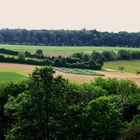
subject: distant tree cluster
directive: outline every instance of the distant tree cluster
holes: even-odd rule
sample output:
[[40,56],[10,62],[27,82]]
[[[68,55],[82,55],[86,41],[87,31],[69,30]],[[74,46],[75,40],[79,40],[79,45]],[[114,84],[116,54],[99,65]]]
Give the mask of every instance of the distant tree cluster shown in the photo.
[[[12,50],[0,49],[0,53],[3,53],[0,55],[0,62],[20,63],[27,64],[39,65],[43,65],[59,67],[75,68],[86,69],[101,70],[103,66],[105,61],[124,60],[140,59],[140,51],[136,51],[120,50],[118,52],[108,51],[98,52],[94,51],[90,54],[82,53],[83,52],[77,53],[75,53],[68,57],[64,57],[60,56],[56,57],[49,57],[44,55],[42,50],[36,50],[36,52],[34,54],[27,51],[23,52],[13,51]],[[9,57],[2,55],[3,54],[6,54],[18,56],[18,58],[13,57]],[[123,71],[124,68],[120,67],[119,70]],[[33,59],[34,58],[36,59]]]
[[112,33],[106,32],[100,32],[96,30],[85,30],[85,29],[77,31],[78,30],[34,30],[16,29],[4,29],[0,30],[0,43],[3,44],[19,44],[34,45],[38,45],[57,46],[116,46],[135,47],[140,47],[140,32],[134,33],[122,32],[116,33],[110,32]]
[[[26,51],[25,53],[23,52],[18,52],[18,58],[12,57],[8,57],[1,54],[0,57],[0,62],[20,63],[25,64],[40,65],[44,66],[45,65],[50,66],[61,67],[74,68],[89,69],[100,70],[102,67],[104,63],[103,64],[103,59],[100,53],[94,51],[91,55],[87,54],[80,53],[76,53],[69,57],[65,57],[67,58],[61,56],[55,57],[48,57],[43,55],[43,51],[41,50],[37,50],[35,54],[31,54],[31,53]],[[36,59],[31,59],[33,58],[38,58]],[[5,53],[8,54],[8,51]],[[15,53],[13,50],[13,54]]]
[[45,68],[36,69],[32,74],[28,80],[20,83],[9,83],[5,85],[0,86],[0,139],[3,140],[120,140],[139,140],[140,138],[140,89],[137,85],[130,81],[111,79],[103,79],[99,78],[95,80],[95,82],[80,85],[71,83],[60,76],[53,76],[54,72],[51,67],[43,67]]
[[136,59],[140,59],[140,51],[133,51],[123,50],[124,49],[117,51],[119,52],[107,51],[103,51],[101,54],[103,58],[104,61],[108,61],[121,60],[129,60]]

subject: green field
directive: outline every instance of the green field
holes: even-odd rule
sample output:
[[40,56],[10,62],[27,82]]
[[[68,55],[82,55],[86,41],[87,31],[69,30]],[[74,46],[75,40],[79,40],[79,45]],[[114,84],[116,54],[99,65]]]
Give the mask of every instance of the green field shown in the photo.
[[122,47],[124,48],[120,47],[102,47],[86,46],[35,46],[19,45],[0,45],[0,48],[11,49],[9,50],[23,51],[27,51],[34,52],[38,49],[40,49],[44,51],[46,55],[47,54],[52,56],[53,54],[54,56],[57,55],[62,55],[67,56],[75,52],[79,52],[90,53],[94,50],[97,51],[106,51],[104,50],[113,51],[117,51],[121,49],[130,50],[130,51],[139,50],[139,48],[128,48]]
[[13,72],[0,72],[0,83],[3,83],[12,81],[16,81],[25,80],[26,78],[26,77],[20,74]]
[[124,71],[124,72],[137,73],[135,72],[139,70],[140,72],[140,60],[121,60],[123,61],[118,61],[106,62],[104,66],[104,68],[116,70],[120,70],[118,68],[119,66],[123,66],[125,68]]

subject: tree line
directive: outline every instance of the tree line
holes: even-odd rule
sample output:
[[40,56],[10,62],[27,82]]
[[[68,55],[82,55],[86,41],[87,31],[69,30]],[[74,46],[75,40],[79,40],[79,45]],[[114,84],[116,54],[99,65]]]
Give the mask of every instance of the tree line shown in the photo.
[[[87,54],[80,53],[76,53],[71,56],[67,57],[57,56],[59,57],[54,57],[44,56],[42,50],[37,50],[35,54],[31,54],[31,53],[27,51],[25,52],[20,52],[9,50],[4,49],[0,49],[0,53],[3,53],[1,54],[0,55],[0,62],[18,63],[25,64],[39,65],[46,66],[44,65],[50,66],[61,67],[74,68],[89,69],[100,70],[102,67],[104,63],[103,64],[103,60],[100,54],[99,53],[94,51],[91,55]],[[17,56],[17,58],[9,56],[8,57],[3,55],[4,54],[10,54]],[[32,58],[36,58],[37,59],[32,59]]]
[[140,93],[140,87],[130,81],[111,79],[103,79],[99,78],[94,81],[96,82],[87,83],[82,85],[71,83],[65,79],[60,76],[54,76],[54,70],[50,67],[44,67],[39,69],[37,67],[30,76],[28,80],[18,83],[13,83],[11,82],[0,86],[0,140],[5,140],[74,140],[136,140],[140,139]]
[[110,32],[100,32],[94,29],[95,30],[85,30],[87,29],[79,30],[35,30],[17,29],[1,29],[0,32],[0,44],[17,44],[34,45],[38,45],[57,46],[108,46],[135,47],[140,47],[140,32],[135,33],[121,32],[116,33]]
[[[127,60],[140,59],[140,51],[136,51],[120,50],[117,52],[111,51],[107,51],[99,52],[93,51],[90,55],[89,53],[85,53],[79,52],[81,53],[75,53],[68,57],[64,57],[60,56],[56,57],[52,57],[46,56],[44,55],[42,50],[36,50],[36,52],[35,53],[31,53],[27,51],[23,52],[14,51],[1,48],[0,51],[0,62],[19,63],[36,65],[40,65],[45,66],[43,65],[59,67],[74,68],[86,69],[101,70],[104,64],[104,62],[108,61],[123,60]],[[9,57],[2,55],[5,54],[14,55]],[[13,57],[16,56],[17,56],[17,58]]]

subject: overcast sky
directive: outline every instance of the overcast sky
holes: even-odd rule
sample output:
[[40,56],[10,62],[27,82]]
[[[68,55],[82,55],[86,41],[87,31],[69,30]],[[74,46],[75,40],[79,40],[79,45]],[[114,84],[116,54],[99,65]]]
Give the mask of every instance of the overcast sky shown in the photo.
[[96,29],[100,31],[113,31],[115,32],[120,31],[124,31],[135,32],[140,31],[140,0],[0,0],[0,28],[16,28],[39,29],[80,29],[84,28],[89,29]]

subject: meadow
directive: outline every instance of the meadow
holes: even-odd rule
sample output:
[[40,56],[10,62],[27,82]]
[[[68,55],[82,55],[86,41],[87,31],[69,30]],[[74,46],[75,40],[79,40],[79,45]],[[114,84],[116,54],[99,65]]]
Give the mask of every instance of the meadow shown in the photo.
[[121,60],[119,61],[113,61],[107,62],[104,64],[104,68],[110,69],[113,70],[117,70],[118,72],[119,68],[118,70],[119,66],[123,66],[124,68],[124,72],[135,73],[135,75],[137,71],[140,71],[140,60]]
[[46,55],[53,56],[57,56],[59,55],[64,56],[68,56],[76,52],[78,52],[91,53],[93,50],[101,52],[102,51],[118,51],[122,49],[127,50],[133,51],[137,51],[140,49],[138,48],[132,48],[122,47],[124,48],[120,47],[103,47],[87,46],[36,46],[20,45],[0,45],[0,48],[3,48],[12,50],[21,51],[26,52],[24,51],[34,52],[39,49],[43,50]]
[[20,74],[13,72],[0,72],[0,83],[3,83],[13,81],[19,81],[27,79],[28,78]]

